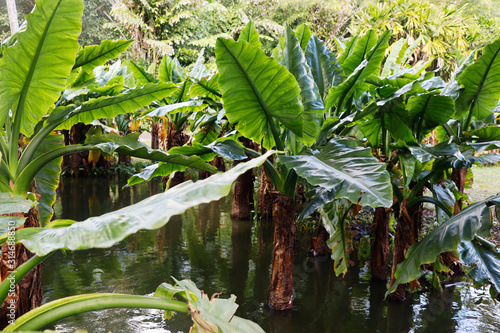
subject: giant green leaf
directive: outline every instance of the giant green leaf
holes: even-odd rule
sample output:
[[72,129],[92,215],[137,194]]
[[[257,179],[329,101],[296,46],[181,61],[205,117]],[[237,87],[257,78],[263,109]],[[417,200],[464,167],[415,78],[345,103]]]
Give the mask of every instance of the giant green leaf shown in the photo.
[[28,26],[26,30],[18,34],[17,41],[12,47],[6,49],[0,61],[0,128],[8,119],[10,109],[16,126],[13,131],[19,131],[28,136],[32,134],[35,126],[41,118],[57,100],[65,86],[67,78],[73,66],[78,46],[77,39],[81,29],[82,0],[39,0],[34,11],[26,17]]
[[407,46],[407,40],[401,37],[397,42],[392,45],[392,48],[385,62],[382,70],[381,77],[386,77],[394,73],[398,72],[401,67],[401,60],[403,60],[403,56],[405,53]]
[[377,42],[377,38],[375,33],[373,30],[369,30],[368,32],[357,40],[351,53],[345,60],[342,64],[342,67],[347,76],[348,75],[352,74],[355,70],[367,56],[368,52],[375,46]]
[[445,156],[453,156],[465,162],[465,158],[456,144],[452,142],[442,142],[438,144],[433,146],[428,146],[424,144],[417,145],[408,147],[412,154],[418,161],[424,164],[434,159]]
[[318,87],[321,98],[325,99],[329,89],[333,86],[337,86],[343,80],[344,73],[334,54],[326,47],[325,43],[313,35],[309,40],[305,52],[305,56],[312,73],[314,79]]
[[467,146],[471,146],[477,153],[481,153],[485,151],[485,150],[498,149],[500,148],[500,140],[496,140],[494,141],[479,142],[471,143],[466,143]]
[[440,225],[429,234],[417,243],[410,247],[406,254],[406,259],[398,265],[395,274],[396,280],[392,286],[388,290],[387,294],[393,292],[399,284],[403,284],[411,281],[415,279],[420,275],[419,268],[422,264],[432,263],[440,253],[456,250],[459,244],[463,241],[469,241],[473,239],[477,233],[480,236],[488,233],[492,225],[492,219],[490,210],[487,204],[490,201],[499,203],[500,195],[495,197],[491,197],[485,200],[471,204],[458,214],[452,217]]
[[347,272],[348,268],[348,262],[349,258],[348,254],[346,228],[346,213],[348,213],[351,205],[345,200],[337,200],[327,204],[320,209],[321,215],[321,220],[330,237],[327,241],[327,245],[332,249],[331,257],[334,261],[334,270],[336,275],[338,276]]
[[[35,178],[37,190],[41,195],[38,206],[40,224],[43,226],[50,221],[53,215],[53,211],[52,207],[55,202],[56,194],[56,190],[59,184],[59,180],[61,169],[62,157],[58,157],[47,164],[36,174]],[[62,135],[48,135],[43,141],[37,150],[34,157],[35,158],[59,147],[64,146],[63,137]]]
[[474,241],[462,241],[459,245],[460,260],[467,265],[471,265],[474,267],[466,273],[467,275],[476,281],[483,284],[489,282],[494,286],[496,293],[500,292],[500,252],[490,250]]
[[198,80],[199,80],[203,77],[208,76],[212,74],[206,67],[203,63],[204,61],[204,49],[201,49],[201,50],[198,57],[191,70],[188,76],[189,76]]
[[380,146],[380,138],[382,131],[387,130],[396,142],[398,140],[403,140],[407,143],[413,143],[415,140],[409,127],[408,115],[400,98],[396,98],[388,103],[376,103],[381,105],[378,110],[378,112],[369,114],[363,121],[358,123],[359,128],[373,146]]
[[468,157],[468,159],[471,159],[473,163],[484,165],[485,164],[492,164],[500,162],[500,154],[498,153],[488,153],[490,154],[485,154],[478,156]]
[[482,56],[476,62],[465,69],[458,79],[458,83],[464,87],[456,102],[457,116],[461,118],[468,110],[477,119],[483,119],[489,116],[495,108],[500,98],[500,39],[486,46]]
[[72,250],[109,247],[128,236],[142,229],[150,230],[159,228],[166,224],[172,216],[180,214],[190,208],[219,199],[229,194],[233,183],[238,176],[253,168],[261,165],[275,151],[270,151],[260,157],[239,164],[232,169],[224,173],[220,173],[195,183],[188,181],[164,192],[148,198],[138,203],[104,215],[90,218],[67,227],[55,228],[32,228],[19,230],[16,234],[16,240],[23,243],[30,251],[39,255],[44,255],[59,249],[65,249]]
[[245,136],[257,142],[264,139],[263,146],[268,149],[280,144],[279,130],[275,121],[279,121],[287,128],[299,136],[302,136],[302,115],[303,107],[300,100],[300,89],[293,75],[287,71],[285,67],[278,64],[276,60],[266,56],[262,50],[242,41],[236,42],[232,40],[218,38],[216,47],[217,65],[220,74],[219,84],[223,97],[224,106],[228,120],[236,124],[236,128]]
[[[85,103],[79,106],[61,107],[54,110],[48,120],[49,123],[61,123],[57,128],[64,129],[69,129],[73,125],[79,122],[88,124],[97,119],[104,118],[112,118],[117,115],[135,111],[140,108],[150,104],[153,100],[159,100],[173,94],[178,88],[172,83],[167,84],[161,83],[156,84],[151,83],[142,87],[128,90],[122,94],[116,96],[99,98]],[[67,119],[63,123],[62,119]]]
[[253,46],[260,48],[262,46],[260,41],[259,40],[259,35],[255,27],[254,23],[250,21],[241,32],[238,41],[243,41],[247,42]]
[[308,44],[310,37],[311,39],[312,33],[310,27],[304,24],[302,24],[296,28],[296,32],[295,32],[300,44],[301,50],[305,51]]
[[208,80],[205,78],[203,78],[194,84],[190,88],[189,95],[192,97],[206,97],[210,98],[215,101],[220,101],[221,94],[219,88],[218,82],[219,74],[217,73]]
[[[226,159],[239,160],[246,159],[245,148],[241,143],[235,140],[223,138],[220,138],[206,146],[194,142],[191,146],[173,147],[168,152],[171,156],[176,155],[187,158],[192,156],[191,160],[198,161],[194,159],[197,156],[205,161],[212,161],[216,154]],[[182,171],[186,170],[188,166],[196,167],[196,165],[179,164],[175,164],[175,159],[170,162],[161,162],[146,167],[139,173],[135,174],[129,178],[127,186],[132,186],[141,182],[150,180],[156,177],[163,176],[168,176],[176,171]]]
[[156,177],[166,177],[170,175],[175,172],[179,171],[181,172],[186,170],[189,166],[172,163],[161,162],[146,166],[141,172],[140,172],[131,176],[127,181],[127,187],[135,185],[141,183],[145,181],[149,181]]
[[385,164],[379,162],[373,157],[369,148],[362,148],[357,146],[354,140],[347,139],[331,140],[320,152],[313,152],[309,155],[280,156],[280,161],[290,168],[294,169],[299,176],[303,178],[312,185],[319,186],[328,190],[335,190],[335,197],[347,199],[354,203],[376,207],[381,206],[388,207],[392,206],[392,188]]
[[500,140],[500,127],[498,126],[485,126],[487,127],[482,127],[466,133],[468,136],[475,137],[477,140],[482,141],[491,141]]
[[[295,221],[300,222],[313,213],[319,208],[323,207],[329,203],[335,200],[335,191],[331,190],[329,191],[321,187],[317,187],[312,191],[313,193],[309,201],[306,206],[299,215]],[[305,196],[309,197],[310,192]]]
[[135,62],[131,60],[128,62],[128,66],[131,71],[139,84],[139,86],[143,86],[148,84],[151,83],[156,83],[159,81],[153,75],[149,73]]
[[447,96],[436,95],[431,93],[427,94],[422,94],[410,97],[407,104],[409,115],[409,125],[413,130],[417,138],[428,133],[438,126],[444,124],[451,119],[455,111],[454,106],[454,102],[452,98]]
[[125,136],[121,136],[116,134],[96,135],[90,136],[84,143],[90,147],[96,148],[109,155],[115,152],[136,157],[175,164],[181,165],[187,167],[191,167],[210,172],[216,171],[215,167],[204,162],[204,160],[197,156],[185,156],[181,154],[170,154],[164,151],[156,149],[152,149],[145,144],[138,140],[139,135],[138,131]]
[[173,59],[166,55],[162,59],[159,66],[158,71],[158,79],[162,82],[169,82],[180,83],[184,79],[184,75],[183,70],[180,64],[176,58]]
[[387,31],[379,38],[374,46],[366,53],[365,58],[352,72],[346,80],[339,85],[331,88],[325,101],[327,110],[336,105],[338,113],[341,110],[348,97],[353,93],[355,87],[371,74],[379,74],[381,64],[384,58],[385,51],[388,46],[388,43],[391,35],[389,31]]
[[114,308],[147,308],[165,310],[166,318],[170,319],[174,313],[189,313],[194,324],[190,332],[207,333],[219,332],[234,333],[242,332],[255,333],[265,333],[258,325],[250,321],[234,315],[238,306],[235,302],[236,297],[233,295],[228,299],[216,297],[209,298],[204,292],[199,290],[193,282],[189,280],[176,281],[176,286],[164,283],[159,286],[153,296],[149,296],[106,293],[84,294],[67,297],[47,303],[23,315],[5,329],[5,331],[21,331],[25,332],[41,330],[65,318],[86,312]]
[[90,73],[96,66],[104,65],[107,60],[113,59],[119,54],[126,51],[127,49],[133,41],[121,40],[114,41],[108,40],[103,40],[100,45],[93,45],[84,47],[82,50],[78,51],[73,69],[81,67],[84,72]]
[[33,204],[33,202],[25,199],[19,196],[15,196],[11,197],[11,194],[6,192],[0,192],[0,215],[12,213],[27,213]]
[[199,100],[191,100],[189,101],[165,105],[143,114],[152,117],[163,117],[168,114],[171,114],[185,112],[198,112],[204,109],[209,105],[203,103],[203,101]]
[[321,128],[324,110],[324,106],[316,84],[313,77],[297,38],[291,28],[287,26],[285,30],[285,35],[283,51],[283,63],[290,73],[292,73],[297,81],[301,90],[302,102],[304,106],[303,119],[303,135],[300,140],[305,144],[309,146],[315,142]]

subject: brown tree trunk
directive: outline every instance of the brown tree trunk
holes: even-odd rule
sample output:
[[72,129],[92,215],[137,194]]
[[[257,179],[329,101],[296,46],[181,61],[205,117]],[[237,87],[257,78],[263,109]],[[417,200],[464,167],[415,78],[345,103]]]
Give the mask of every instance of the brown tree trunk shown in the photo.
[[118,163],[121,164],[130,164],[131,162],[131,157],[130,155],[126,155],[119,153],[118,156]]
[[268,302],[270,307],[276,310],[288,310],[292,308],[293,304],[293,267],[295,235],[295,203],[293,199],[284,196],[280,193],[277,193],[273,211],[273,220],[275,224],[274,233],[274,248],[272,265],[271,282],[268,291]]
[[[467,167],[463,167],[465,168],[458,169],[454,169],[451,176],[452,180],[455,184],[460,192],[464,193],[465,186],[465,182],[468,169]],[[463,201],[461,197],[460,199],[455,202],[454,209],[454,215],[459,214],[462,209],[463,205]]]
[[[62,167],[62,171],[65,172],[70,171],[70,155],[65,155],[63,156]],[[62,130],[61,133],[63,134],[64,140],[64,145],[66,146],[70,145],[70,135],[69,130]]]
[[[394,243],[393,261],[391,275],[391,286],[396,280],[395,276],[396,266],[404,260],[407,251],[411,245],[415,244],[418,240],[418,235],[421,228],[422,218],[422,207],[421,203],[410,215],[407,208],[407,198],[404,198],[400,205],[400,210],[398,214],[397,220],[396,233]],[[405,285],[403,283],[397,287],[397,290],[388,296],[393,300],[398,301],[402,301],[406,299]]]
[[[82,174],[81,170],[83,167],[83,174],[90,174],[90,166],[87,160],[88,156],[88,151],[86,152],[82,152],[72,153],[70,156],[70,161],[71,173],[78,175]],[[73,125],[70,132],[69,140],[70,144],[83,144],[86,138],[86,134],[91,126],[92,125],[86,125],[82,123],[78,123]]]
[[318,229],[316,237],[311,237],[311,250],[314,256],[320,256],[327,255],[331,254],[331,250],[327,244],[327,242],[330,237],[330,235],[322,224],[320,224],[318,228]]
[[250,204],[253,199],[253,185],[254,179],[253,170],[249,170],[238,177],[235,183],[233,195],[233,201],[231,214],[231,218],[242,220],[249,220],[251,217],[251,209]]
[[[185,181],[185,176],[183,172],[177,171],[174,175],[171,181],[170,182],[169,188],[173,188],[173,187],[182,183]],[[167,176],[166,181],[168,181],[168,177]]]
[[[215,158],[209,163],[212,165],[216,167],[218,171],[220,171],[225,172],[226,170],[224,160],[223,158],[219,156],[215,156]],[[209,177],[210,177],[211,173],[203,170],[200,170],[199,173],[199,179],[205,179]]]
[[272,192],[273,188],[271,181],[268,179],[263,166],[261,166],[261,177],[259,190],[258,207],[258,211],[259,217],[266,217],[270,216],[272,212],[273,200]]
[[[168,123],[167,128],[166,145],[165,150],[167,151],[173,147],[178,147],[183,146],[187,142],[189,138],[182,130],[178,130],[174,129],[172,123]],[[177,171],[174,176],[170,183],[170,188],[171,188],[185,181],[185,176],[183,172]],[[168,180],[164,179],[165,183]]]
[[[253,201],[253,185],[254,179],[253,170],[249,170],[238,177],[235,183],[233,194],[233,200],[232,207],[231,218],[243,220],[247,220],[251,218],[251,201]],[[253,142],[249,139],[242,137],[238,139],[245,147],[249,148],[253,148]],[[235,161],[235,165],[242,162],[248,161],[250,159],[246,159],[239,161]]]
[[[41,265],[38,265],[28,273],[16,286],[13,295],[9,294],[5,301],[0,308],[0,329],[8,325],[11,319],[15,319],[27,312],[41,305],[43,299],[41,284]],[[3,244],[1,247],[1,254],[0,269],[1,281],[4,281],[8,276],[10,272],[14,270],[34,256],[31,252],[26,249],[21,243],[14,246],[15,267],[11,267],[9,249],[9,244]],[[21,213],[5,214],[8,216],[26,217],[25,224],[18,229],[26,227],[39,227],[38,211],[37,208],[33,208],[26,214]]]
[[[453,274],[461,275],[465,274],[463,268],[460,262],[452,252],[445,252],[440,255],[441,259],[446,267],[450,268]],[[468,170],[467,166],[459,169],[453,169],[452,176],[451,175],[452,180],[455,184],[460,192],[464,194],[465,187],[465,183]],[[463,200],[461,197],[459,200],[455,201],[453,214],[456,215],[462,211],[463,205]]]
[[155,122],[153,119],[152,122],[151,127],[152,125],[151,132],[151,148],[154,149],[159,149],[160,145],[159,146],[160,141],[161,123],[159,122]]
[[167,151],[173,147],[178,147],[182,146],[187,142],[189,138],[184,132],[182,129],[174,129],[173,124],[169,123],[167,128],[166,145],[166,149]]
[[390,209],[382,207],[376,208],[372,226],[372,236],[375,238],[371,248],[371,274],[373,279],[387,281],[389,250],[389,231]]

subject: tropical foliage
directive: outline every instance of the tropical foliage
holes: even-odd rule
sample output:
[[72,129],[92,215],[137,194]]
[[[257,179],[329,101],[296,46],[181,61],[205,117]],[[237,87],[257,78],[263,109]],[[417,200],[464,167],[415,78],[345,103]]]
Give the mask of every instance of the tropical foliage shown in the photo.
[[[491,283],[490,294],[497,296],[500,291],[499,254],[487,238],[492,227],[492,208],[500,212],[499,195],[472,204],[463,191],[472,165],[500,162],[500,154],[483,154],[490,149],[500,149],[500,128],[495,121],[495,109],[500,101],[500,39],[493,43],[474,33],[476,19],[466,12],[468,4],[462,6],[396,0],[361,6],[346,31],[347,21],[327,19],[324,14],[339,8],[318,2],[309,5],[320,10],[308,14],[304,2],[257,2],[261,6],[253,11],[254,2],[114,1],[112,16],[136,38],[132,47],[137,61],[112,60],[127,50],[133,41],[102,41],[100,45],[80,47],[82,0],[39,0],[33,13],[27,16],[27,27],[0,48],[0,214],[26,213],[36,200],[40,214],[40,226],[16,230],[16,240],[36,255],[17,269],[16,282],[54,251],[107,248],[142,229],[158,229],[189,208],[229,195],[232,184],[259,165],[265,170],[260,178],[272,200],[275,229],[269,305],[278,310],[292,309],[295,231],[294,222],[313,215],[328,236],[324,240],[330,250],[336,275],[347,274],[351,261],[348,259],[351,244],[347,231],[352,216],[363,206],[372,206],[387,216],[374,222],[374,229],[386,231],[373,236],[386,258],[377,264],[387,279],[389,255],[389,217],[392,214],[396,222],[388,293],[393,299],[404,300],[405,284],[419,278],[422,270],[429,269],[435,280],[450,262],[442,262],[445,252],[472,268],[468,275],[480,284]],[[187,181],[141,202],[85,221],[51,220],[62,156],[86,150],[110,155],[114,152],[158,161],[130,179],[129,186],[155,177],[179,174],[190,167],[212,173],[216,170],[214,157],[239,162],[231,170],[195,182]],[[189,281],[176,281],[179,286],[161,285],[153,298],[133,295],[81,295],[48,303],[18,319],[16,324],[6,329],[41,329],[60,318],[96,309],[129,305],[191,313],[196,331],[262,331],[258,326],[234,316],[235,300],[210,300]],[[112,119],[123,128],[119,132],[129,132],[127,121],[150,121],[152,128],[163,128],[164,145],[155,144],[155,150],[138,140],[139,132],[107,133]],[[79,123],[95,126],[90,128],[84,143],[63,145],[63,132]],[[424,202],[435,206],[438,226],[427,235],[422,234]],[[9,285],[7,278],[0,284],[0,299],[6,299]],[[338,19],[351,14],[355,6],[337,12]],[[8,230],[8,219],[0,218],[1,230]],[[449,59],[457,52],[471,51],[456,58],[456,64]],[[297,195],[308,197],[304,206],[297,203]],[[211,66],[204,64],[206,57],[216,61]],[[16,227],[23,225],[23,218],[14,219]],[[472,50],[487,43],[480,53]],[[434,69],[445,67],[444,75]],[[0,239],[7,243],[7,232]],[[99,158],[91,153],[89,160]]]

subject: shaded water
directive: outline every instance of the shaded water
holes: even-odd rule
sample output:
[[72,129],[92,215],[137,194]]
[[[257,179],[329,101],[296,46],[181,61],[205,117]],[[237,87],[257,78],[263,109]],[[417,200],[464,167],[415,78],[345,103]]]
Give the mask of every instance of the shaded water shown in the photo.
[[[494,304],[485,291],[476,291],[468,284],[462,283],[445,288],[444,293],[435,295],[418,294],[403,304],[394,304],[384,301],[385,283],[371,282],[366,267],[352,267],[345,278],[334,277],[331,259],[318,260],[307,257],[308,237],[298,241],[299,250],[295,261],[294,308],[290,313],[276,314],[268,309],[266,303],[266,291],[269,281],[272,256],[273,226],[272,221],[235,221],[230,218],[231,198],[224,198],[219,201],[188,210],[184,215],[175,217],[163,228],[153,231],[141,231],[109,249],[99,249],[55,254],[47,260],[42,276],[45,301],[82,293],[107,292],[151,295],[162,282],[172,282],[171,277],[191,279],[208,294],[222,292],[221,298],[235,293],[239,306],[237,315],[250,319],[260,324],[266,332],[278,333],[299,332],[484,332],[500,332],[500,304]],[[134,203],[158,191],[158,184],[143,184],[127,189],[121,189],[122,182],[108,179],[64,178],[55,208],[57,217],[80,220]],[[60,332],[72,332],[79,327],[92,332],[188,332],[192,322],[187,315],[179,314],[170,320],[164,320],[161,311],[138,309],[114,309],[88,313],[63,320],[54,327]]]

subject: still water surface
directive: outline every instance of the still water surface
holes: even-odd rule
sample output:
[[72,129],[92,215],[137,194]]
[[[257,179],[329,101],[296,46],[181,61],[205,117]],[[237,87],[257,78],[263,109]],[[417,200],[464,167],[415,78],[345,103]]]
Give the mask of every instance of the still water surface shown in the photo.
[[[272,253],[273,228],[272,221],[262,220],[257,222],[230,220],[231,197],[206,205],[202,205],[174,218],[163,228],[153,231],[142,231],[127,238],[112,248],[70,252],[65,255],[58,253],[49,258],[43,271],[43,286],[45,301],[83,293],[107,292],[151,295],[162,282],[172,282],[171,277],[192,279],[199,288],[209,294],[222,292],[221,298],[236,294],[239,307],[237,315],[254,320],[268,333],[363,332],[388,332],[392,333],[411,332],[500,332],[500,304],[492,301],[485,291],[475,290],[466,282],[445,288],[443,293],[430,296],[426,293],[418,294],[403,304],[394,304],[384,301],[385,284],[371,281],[366,267],[353,267],[345,278],[335,277],[330,259],[319,260],[307,257],[308,237],[298,241],[299,250],[295,261],[294,308],[290,313],[279,314],[269,311],[266,304],[266,290],[269,282]],[[124,181],[106,179],[74,178],[63,178],[55,207],[56,217],[80,220],[133,204],[158,191],[158,184],[142,184],[123,190]],[[87,313],[61,321],[54,328],[61,332],[71,332],[79,328],[94,332],[188,332],[192,322],[187,315],[179,314],[171,320],[164,320],[161,311],[142,309],[113,309]]]

